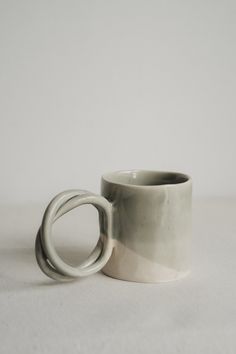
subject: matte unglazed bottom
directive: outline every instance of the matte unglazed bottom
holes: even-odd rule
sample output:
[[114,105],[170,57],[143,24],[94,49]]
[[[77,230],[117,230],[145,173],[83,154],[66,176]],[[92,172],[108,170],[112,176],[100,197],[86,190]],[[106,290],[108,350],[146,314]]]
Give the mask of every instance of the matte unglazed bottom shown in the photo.
[[120,280],[136,282],[151,283],[168,282],[181,279],[189,275],[190,271],[189,267],[179,270],[172,268],[149,259],[142,256],[118,242],[119,246],[114,248],[111,258],[102,270],[103,273],[108,276]]

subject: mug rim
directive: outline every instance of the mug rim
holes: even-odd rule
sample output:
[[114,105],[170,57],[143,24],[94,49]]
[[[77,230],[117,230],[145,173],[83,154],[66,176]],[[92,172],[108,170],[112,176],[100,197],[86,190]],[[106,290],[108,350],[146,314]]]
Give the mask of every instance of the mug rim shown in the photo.
[[[192,182],[192,178],[187,174],[181,172],[173,171],[160,170],[138,169],[127,169],[125,170],[119,170],[107,172],[102,175],[102,180],[110,184],[127,187],[134,188],[162,188],[167,186],[170,187],[175,187],[179,185],[184,185]],[[183,178],[184,180],[179,182],[173,183],[151,184],[138,184],[119,182],[115,181],[114,179],[117,175],[124,174],[137,174],[135,173],[157,174],[166,174],[170,176]]]

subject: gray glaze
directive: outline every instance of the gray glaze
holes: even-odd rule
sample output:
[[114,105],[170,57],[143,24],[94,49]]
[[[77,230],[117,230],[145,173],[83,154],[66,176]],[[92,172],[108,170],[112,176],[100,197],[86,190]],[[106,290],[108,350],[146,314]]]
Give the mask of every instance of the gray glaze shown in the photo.
[[[102,269],[104,273],[112,277],[125,280],[143,282],[155,282],[168,281],[180,278],[188,274],[189,270],[191,223],[191,200],[192,188],[191,179],[186,175],[180,173],[136,170],[114,172],[103,175],[101,186],[102,196],[83,190],[71,190],[62,192],[51,201],[46,210],[36,240],[35,249],[37,262],[44,273],[55,280],[69,281],[79,277],[90,275]],[[100,230],[100,236],[97,244],[87,260],[77,267],[73,267],[63,261],[58,254],[52,239],[52,225],[62,215],[83,204],[93,204],[97,209],[99,214]]]
[[189,272],[190,254],[191,212],[191,201],[192,187],[191,180],[188,176],[178,173],[136,170],[134,171],[124,171],[106,174],[102,178],[101,192],[103,196],[112,203],[112,236],[115,241],[112,255],[102,272],[113,277],[131,281],[150,282],[167,281],[185,276]]

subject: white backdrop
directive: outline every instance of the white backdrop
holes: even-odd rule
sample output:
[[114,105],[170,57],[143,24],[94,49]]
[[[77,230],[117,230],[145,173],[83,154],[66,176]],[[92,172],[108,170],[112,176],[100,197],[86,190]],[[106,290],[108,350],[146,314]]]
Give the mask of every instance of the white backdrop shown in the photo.
[[[236,277],[232,270],[236,268],[235,208],[236,198],[236,141],[236,0],[0,0],[0,284],[0,332],[1,354],[65,354],[123,353],[130,354],[200,354],[235,354],[236,342]],[[118,281],[98,273],[80,281],[59,284],[47,279],[37,266],[34,254],[35,236],[41,221],[43,211],[49,201],[56,193],[68,188],[84,188],[98,193],[101,174],[106,171],[133,168],[175,170],[191,174],[194,182],[192,275],[182,281],[159,284],[144,284]],[[70,264],[76,265],[85,259],[97,242],[99,231],[97,210],[91,206],[83,206],[57,221],[54,228],[56,248],[63,259]]]
[[133,1],[129,0],[113,1],[52,1],[0,0],[0,158],[1,164],[0,203],[23,203],[44,201],[63,189],[72,188],[83,188],[98,192],[100,175],[108,170],[139,168],[177,170],[188,173],[194,178],[195,195],[236,195],[235,141],[236,117],[235,96],[236,52],[235,1]]

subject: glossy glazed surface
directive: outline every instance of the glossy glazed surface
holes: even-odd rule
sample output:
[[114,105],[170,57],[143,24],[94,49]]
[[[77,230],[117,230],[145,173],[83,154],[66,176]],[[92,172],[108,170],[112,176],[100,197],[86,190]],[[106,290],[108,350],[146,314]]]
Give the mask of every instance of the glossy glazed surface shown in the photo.
[[[87,276],[97,272],[104,267],[111,255],[114,244],[111,231],[112,227],[112,205],[103,197],[84,190],[67,190],[54,197],[46,209],[43,217],[42,222],[36,237],[35,250],[36,259],[39,266],[44,273],[51,278],[58,281],[71,281],[79,277]],[[64,262],[58,253],[55,247],[52,236],[52,227],[55,221],[62,216],[75,208],[76,208],[84,204],[91,204],[98,210],[100,227],[100,236],[96,246],[92,252],[85,261],[76,267],[74,267]]]
[[103,196],[112,203],[112,236],[114,240],[114,248],[110,259],[103,269],[104,273],[112,277],[130,281],[147,282],[155,282],[168,281],[180,278],[189,273],[191,224],[191,204],[192,186],[191,179],[186,175],[170,172],[164,172],[136,170],[134,171],[123,171],[106,174],[102,177],[101,190]]

